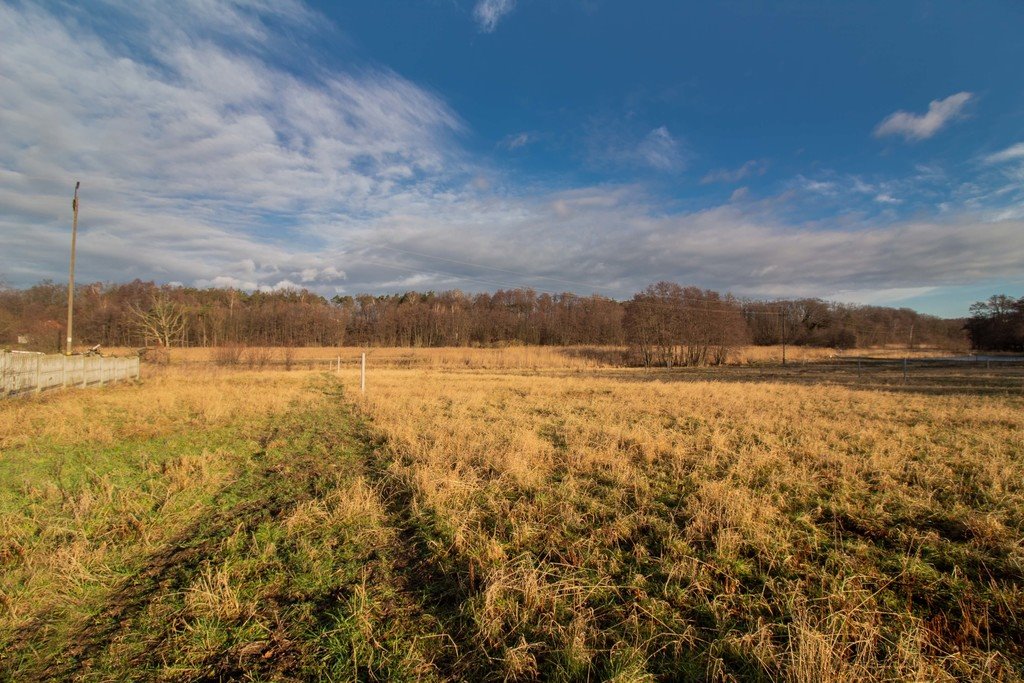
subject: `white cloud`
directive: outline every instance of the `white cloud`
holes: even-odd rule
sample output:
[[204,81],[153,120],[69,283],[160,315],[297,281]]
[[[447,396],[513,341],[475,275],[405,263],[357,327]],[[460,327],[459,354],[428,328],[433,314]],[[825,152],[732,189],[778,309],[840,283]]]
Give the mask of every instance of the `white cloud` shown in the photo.
[[589,121],[584,127],[585,163],[593,169],[634,169],[676,173],[685,169],[688,161],[686,149],[682,141],[678,139],[663,125],[652,128],[643,127],[621,120],[597,117]]
[[[817,293],[847,289],[878,289],[948,285],[1016,274],[1024,254],[1024,244],[1013,238],[1024,226],[1020,220],[992,222],[962,214],[945,221],[908,221],[879,226],[792,224],[759,206],[742,203],[666,215],[634,190],[597,187],[520,201],[512,212],[482,203],[463,203],[443,217],[407,216],[400,221],[386,220],[364,228],[364,236],[386,246],[366,247],[359,255],[366,260],[392,263],[469,278],[460,287],[479,288],[482,280],[506,286],[527,285],[556,291],[564,280],[597,285],[602,293],[626,297],[651,281],[663,278],[750,294],[762,292]],[[347,268],[354,280],[367,275],[364,268],[353,264]],[[421,254],[438,254],[457,262],[433,260]],[[502,272],[466,265],[479,264]],[[396,255],[388,246],[405,250]]]
[[1024,160],[1024,141],[1013,145],[999,152],[989,155],[984,159],[988,163],[993,164],[1019,160]]
[[521,132],[517,134],[508,136],[501,141],[498,146],[511,151],[524,147],[536,141],[536,137],[528,132]]
[[918,171],[913,175],[901,178],[874,178],[867,180],[858,175],[848,174],[841,175],[831,171],[822,171],[820,178],[808,178],[799,174],[791,182],[791,186],[815,196],[816,202],[830,204],[841,212],[857,211],[862,212],[871,212],[872,210],[865,200],[870,198],[874,204],[890,208],[903,204],[909,200],[927,203],[931,206],[938,206],[935,200],[939,195],[935,188],[935,175],[926,174],[920,169],[914,169]]
[[799,174],[796,179],[798,185],[808,192],[825,195],[835,195],[838,191],[838,186],[836,182],[830,181],[823,181],[806,178]]
[[661,126],[650,131],[640,144],[637,151],[644,163],[654,169],[664,171],[672,171],[679,170],[685,165],[680,144],[671,134],[665,126]]
[[930,102],[927,112],[921,115],[901,110],[888,115],[874,130],[875,138],[891,135],[900,135],[909,141],[923,140],[931,137],[953,120],[960,118],[964,109],[973,96],[971,92],[960,92],[943,99]]
[[714,170],[706,174],[701,180],[701,184],[707,184],[716,182],[731,183],[736,183],[748,177],[764,175],[768,166],[767,161],[761,160],[748,160],[738,168],[734,169],[720,169]]
[[731,193],[730,198],[730,202],[737,202],[746,199],[749,194],[749,187],[743,186],[736,189]]
[[270,292],[290,290],[301,290],[302,286],[286,279],[283,279],[272,285],[259,286],[260,291]]
[[481,31],[487,33],[493,32],[496,28],[500,20],[514,9],[515,4],[515,0],[479,0],[475,6],[473,11],[473,15]]
[[302,227],[325,216],[343,220],[424,206],[457,181],[463,167],[451,138],[463,128],[460,119],[435,95],[386,70],[326,71],[315,80],[304,80],[274,66],[266,54],[274,48],[267,42],[252,50],[222,45],[240,36],[249,42],[264,39],[260,4],[220,6],[197,1],[170,14],[161,3],[117,6],[133,13],[129,26],[140,26],[137,45],[129,32],[104,37],[76,18],[30,6],[0,6],[0,34],[5,36],[4,58],[0,62],[4,94],[0,101],[0,228],[12,243],[0,250],[0,269],[23,281],[48,275],[50,257],[22,244],[28,231],[45,235],[54,251],[66,249],[58,234],[67,227],[68,189],[77,178],[82,181],[81,249],[83,277],[155,277],[176,272],[175,279],[211,282],[219,276],[258,286],[281,274],[300,282],[303,270],[320,269],[319,282],[333,278],[321,256],[286,273],[245,266],[257,262],[287,269],[296,251],[315,249]]

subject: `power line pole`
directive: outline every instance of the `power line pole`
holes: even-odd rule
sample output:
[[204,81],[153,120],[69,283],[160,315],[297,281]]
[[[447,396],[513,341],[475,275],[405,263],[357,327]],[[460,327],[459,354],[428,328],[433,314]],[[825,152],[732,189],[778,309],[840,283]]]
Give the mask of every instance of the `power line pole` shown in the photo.
[[786,323],[788,315],[788,310],[783,307],[782,318],[782,365],[786,366],[786,345],[787,327]]
[[78,194],[80,182],[76,181],[74,196],[72,205],[73,209],[73,225],[69,273],[68,296],[67,321],[66,355],[71,355],[72,351],[73,328],[74,275],[75,269],[76,247],[78,212],[79,207],[78,200]]

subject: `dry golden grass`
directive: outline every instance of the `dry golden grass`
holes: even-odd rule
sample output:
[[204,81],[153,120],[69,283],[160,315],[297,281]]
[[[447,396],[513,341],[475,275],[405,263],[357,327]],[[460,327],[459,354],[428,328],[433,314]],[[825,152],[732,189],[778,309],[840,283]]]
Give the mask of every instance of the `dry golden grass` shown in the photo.
[[[1024,399],[1017,389],[972,396],[911,386],[895,392],[819,384],[805,372],[761,374],[759,367],[663,371],[613,367],[610,349],[504,349],[372,349],[367,394],[358,394],[358,349],[329,350],[347,359],[338,375],[180,363],[143,367],[143,382],[16,399],[0,404],[0,639],[23,653],[122,594],[109,592],[119,579],[185,557],[189,566],[168,566],[175,589],[143,599],[139,619],[102,646],[109,678],[125,678],[123,647],[175,679],[209,675],[208,661],[240,663],[287,646],[308,677],[400,679],[705,680],[1015,680],[1024,676]],[[345,425],[352,409],[363,419],[366,433]],[[159,652],[145,654],[158,635]]]
[[[830,348],[795,346],[787,346],[786,351],[787,362],[811,362],[856,357],[884,359],[901,359],[905,358],[918,359],[945,357],[957,355],[961,352],[935,348],[922,348],[908,349],[904,347],[873,347],[839,350]],[[730,356],[729,363],[743,365],[757,363],[781,363],[782,346],[744,346],[734,351]]]
[[96,390],[56,392],[39,397],[27,397],[0,402],[0,452],[41,440],[70,445],[95,442],[112,443],[129,438],[148,438],[175,431],[189,425],[199,429],[227,423],[242,414],[256,420],[266,414],[282,411],[291,402],[304,394],[305,379],[299,375],[282,371],[255,373],[211,367],[174,367],[146,366],[143,370],[144,382],[119,384]]
[[[1024,409],[1021,397],[931,396],[764,383],[682,382],[627,369],[587,373],[376,369],[360,408],[391,455],[389,473],[413,491],[413,506],[453,566],[462,568],[478,595],[469,605],[481,644],[514,677],[568,670],[618,672],[631,681],[651,675],[723,678],[763,675],[794,680],[1014,678],[1022,653],[1009,647],[1024,611],[1020,581],[1024,558]],[[356,386],[356,374],[344,371],[349,386]]]
[[[235,351],[239,366],[276,366],[290,363],[306,369],[325,368],[340,358],[344,366],[358,363],[361,353],[366,352],[370,363],[380,366],[441,368],[508,369],[617,367],[622,365],[626,356],[626,347],[606,346],[553,347],[547,346],[508,346],[495,348],[453,347],[435,348],[355,347],[239,347]],[[786,351],[787,361],[800,363],[855,356],[882,358],[926,358],[948,356],[952,352],[941,349],[870,348],[845,350],[811,347],[788,346]],[[780,346],[742,346],[729,353],[729,365],[781,362],[782,350]],[[170,348],[166,353],[171,364],[194,363],[214,363],[222,359],[223,351],[217,348]],[[103,349],[108,355],[126,355],[134,351],[127,348]]]

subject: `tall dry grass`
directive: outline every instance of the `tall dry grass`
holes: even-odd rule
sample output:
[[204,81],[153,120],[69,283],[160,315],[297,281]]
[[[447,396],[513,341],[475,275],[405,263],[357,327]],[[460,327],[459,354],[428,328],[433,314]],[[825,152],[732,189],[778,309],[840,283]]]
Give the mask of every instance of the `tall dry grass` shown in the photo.
[[[340,358],[343,366],[358,363],[361,353],[366,353],[370,362],[384,367],[400,367],[498,369],[579,368],[618,367],[627,362],[627,348],[618,346],[513,346],[489,348],[465,347],[416,348],[375,347],[267,347],[233,345],[221,347],[199,348],[172,348],[166,350],[167,360],[173,364],[208,363],[245,368],[254,368],[290,365],[306,369],[324,369]],[[845,350],[811,347],[787,346],[786,353],[787,362],[810,362],[852,356],[884,358],[926,358],[950,355],[949,351],[940,349],[870,348]],[[726,364],[735,365],[778,363],[782,360],[782,346],[742,346],[730,351]],[[104,351],[112,355],[130,354],[131,349],[115,348]]]
[[[198,675],[211,657],[236,657],[231,644],[270,639],[266,609],[290,606],[290,580],[327,591],[314,603],[344,616],[308,645],[317,662],[340,677],[352,669],[329,658],[345,652],[364,663],[388,660],[420,676],[444,653],[449,671],[508,679],[707,680],[1014,680],[1024,671],[1024,397],[932,395],[755,381],[759,371],[654,372],[613,367],[594,349],[371,349],[368,392],[358,394],[357,348],[339,374],[377,449],[347,442],[345,406],[337,395],[310,391],[311,373],[204,364],[145,366],[142,383],[29,397],[0,404],[0,648],[26,629],[43,634],[69,614],[82,616],[143,557],[162,549],[200,516],[245,503],[254,488],[231,486],[252,467],[253,454],[279,445],[282,469],[267,472],[258,495],[304,495],[258,531],[228,528],[174,597],[160,603],[176,625],[155,657]],[[291,448],[304,452],[308,473],[288,483]],[[287,411],[292,435],[256,442]],[[406,640],[388,640],[414,616]]]
[[73,390],[0,401],[0,452],[41,442],[67,445],[89,443],[113,443],[126,439],[149,438],[189,427],[199,429],[225,423],[241,415],[257,421],[263,415],[284,410],[289,403],[303,395],[306,378],[284,372],[256,373],[212,367],[174,367],[146,366],[143,371],[143,382],[127,383],[94,390]]
[[450,372],[444,369],[377,369],[359,406],[388,454],[388,475],[409,489],[420,524],[431,532],[436,549],[472,589],[469,609],[480,647],[513,678],[573,671],[639,680],[648,676],[814,680],[1014,678],[1022,662],[1015,626],[1023,618],[1024,516],[1024,402],[1020,397],[982,398],[897,394],[832,387],[661,381],[634,371],[583,373]]

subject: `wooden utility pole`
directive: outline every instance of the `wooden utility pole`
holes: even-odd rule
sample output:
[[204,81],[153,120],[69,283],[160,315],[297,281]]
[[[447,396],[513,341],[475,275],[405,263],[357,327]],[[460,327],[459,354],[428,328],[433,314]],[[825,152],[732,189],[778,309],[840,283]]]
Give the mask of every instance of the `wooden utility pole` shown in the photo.
[[781,322],[782,326],[782,365],[786,366],[786,345],[787,329],[786,320],[788,316],[788,311],[784,308],[782,312],[782,318]]
[[68,295],[67,322],[66,355],[71,355],[72,351],[73,329],[73,314],[74,282],[78,213],[78,193],[80,182],[76,181],[73,203],[73,225],[69,274]]

